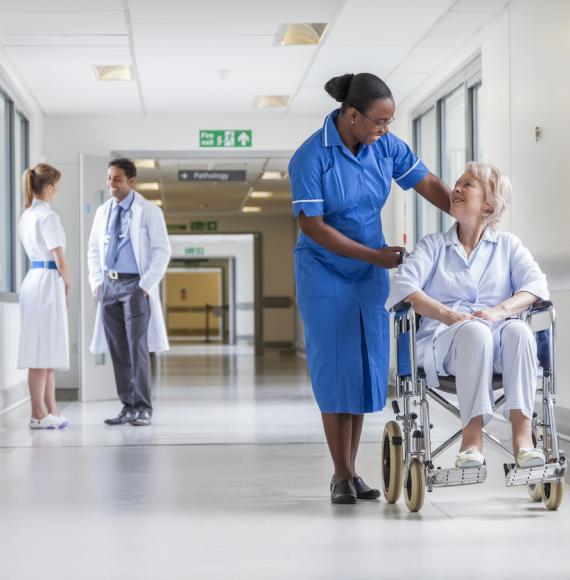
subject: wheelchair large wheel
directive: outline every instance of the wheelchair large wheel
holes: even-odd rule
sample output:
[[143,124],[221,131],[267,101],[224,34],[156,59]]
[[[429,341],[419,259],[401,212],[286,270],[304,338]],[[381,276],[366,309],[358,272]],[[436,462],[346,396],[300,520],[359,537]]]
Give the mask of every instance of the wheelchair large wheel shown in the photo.
[[541,502],[542,500],[542,485],[540,484],[534,484],[532,485],[528,485],[527,488],[530,497],[533,502]]
[[423,506],[426,490],[426,485],[425,468],[422,462],[417,457],[413,457],[406,471],[406,476],[404,484],[404,493],[406,505],[411,512],[418,512]]
[[397,502],[400,496],[402,488],[403,470],[403,455],[402,434],[399,424],[395,421],[391,421],[386,424],[383,433],[381,445],[382,462],[381,466],[382,476],[383,493],[385,498],[388,503],[393,503]]
[[564,494],[564,482],[548,482],[542,484],[542,496],[543,502],[546,508],[553,511],[558,509],[561,504]]

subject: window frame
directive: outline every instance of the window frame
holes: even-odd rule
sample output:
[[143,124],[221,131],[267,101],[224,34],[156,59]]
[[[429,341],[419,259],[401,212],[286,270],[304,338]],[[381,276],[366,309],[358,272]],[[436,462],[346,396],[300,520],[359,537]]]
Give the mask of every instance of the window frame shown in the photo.
[[[21,204],[17,198],[18,187],[16,181],[25,168],[29,166],[30,160],[31,126],[28,114],[17,104],[17,100],[12,97],[8,91],[6,84],[0,76],[0,97],[5,105],[4,120],[6,130],[3,136],[6,154],[6,172],[1,185],[4,190],[6,198],[1,211],[6,211],[7,219],[6,238],[0,241],[5,246],[8,258],[7,263],[2,266],[6,268],[6,287],[0,291],[2,301],[11,300],[16,297],[21,281],[27,270],[27,260],[17,240],[17,229],[18,215]],[[16,126],[18,122],[18,127],[20,142],[16,144]],[[15,167],[18,160],[20,167]],[[19,151],[15,151],[18,144]]]
[[[445,100],[453,93],[462,88],[465,96],[466,161],[475,160],[478,143],[476,143],[476,124],[481,119],[477,109],[477,119],[474,118],[475,106],[475,91],[482,86],[481,55],[479,54],[467,64],[458,72],[452,75],[434,91],[417,107],[412,112],[412,132],[414,149],[420,158],[422,154],[420,149],[421,137],[421,118],[435,107],[436,113],[436,172],[440,177],[443,173],[443,169],[445,146]],[[422,222],[422,209],[415,194],[414,199],[414,232],[417,243],[426,232],[419,232]],[[445,217],[442,211],[438,211],[438,231],[443,233]]]

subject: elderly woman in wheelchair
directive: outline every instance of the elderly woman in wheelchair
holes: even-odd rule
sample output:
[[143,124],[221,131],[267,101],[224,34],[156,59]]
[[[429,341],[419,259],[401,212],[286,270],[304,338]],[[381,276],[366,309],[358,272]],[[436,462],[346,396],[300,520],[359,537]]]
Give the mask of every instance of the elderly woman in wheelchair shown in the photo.
[[417,358],[424,366],[428,387],[438,387],[438,375],[453,375],[456,379],[458,400],[463,428],[461,448],[455,463],[456,467],[480,466],[485,462],[482,453],[482,428],[493,416],[492,374],[501,372],[506,402],[503,411],[512,424],[514,457],[520,467],[544,465],[544,454],[533,446],[531,428],[537,372],[536,340],[526,322],[511,318],[521,313],[537,300],[549,298],[545,276],[529,252],[514,235],[494,229],[510,202],[511,186],[508,178],[492,165],[471,162],[451,193],[451,214],[457,221],[446,234],[436,234],[425,237],[395,275],[388,305],[407,300],[423,318],[417,337]]

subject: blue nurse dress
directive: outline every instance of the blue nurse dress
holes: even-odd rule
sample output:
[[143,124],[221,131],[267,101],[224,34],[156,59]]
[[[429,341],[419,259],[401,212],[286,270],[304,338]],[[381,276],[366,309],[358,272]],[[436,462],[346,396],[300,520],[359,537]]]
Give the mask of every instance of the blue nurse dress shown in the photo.
[[[304,325],[307,359],[313,390],[321,412],[359,414],[378,411],[385,406],[389,367],[389,315],[384,306],[389,292],[389,276],[387,270],[360,260],[342,256],[326,249],[301,232],[294,253],[298,304]],[[325,222],[353,240],[375,249],[386,246],[379,214],[387,199],[393,178],[403,190],[414,187],[429,171],[403,141],[390,133],[384,135],[371,145],[361,145],[356,156],[343,143],[334,121],[340,111],[336,110],[326,117],[323,127],[306,140],[295,153],[289,165],[294,215],[322,216]]]

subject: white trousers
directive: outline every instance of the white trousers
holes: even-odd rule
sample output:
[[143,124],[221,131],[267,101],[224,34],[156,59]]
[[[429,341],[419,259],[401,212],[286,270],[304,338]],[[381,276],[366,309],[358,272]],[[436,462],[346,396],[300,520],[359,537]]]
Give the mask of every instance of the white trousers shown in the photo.
[[527,418],[532,418],[536,386],[538,365],[536,343],[534,336],[529,326],[521,320],[509,320],[494,329],[488,325],[479,321],[470,321],[462,325],[456,332],[448,352],[443,360],[443,368],[450,374],[456,377],[457,394],[462,423],[464,428],[472,418],[482,414],[484,426],[490,421],[493,415],[492,409],[494,400],[492,385],[493,372],[501,373],[505,397],[504,416],[509,419],[511,409],[519,409]]

